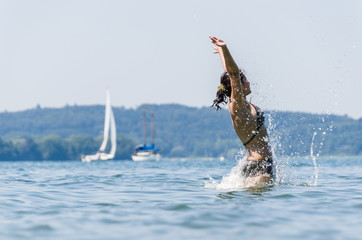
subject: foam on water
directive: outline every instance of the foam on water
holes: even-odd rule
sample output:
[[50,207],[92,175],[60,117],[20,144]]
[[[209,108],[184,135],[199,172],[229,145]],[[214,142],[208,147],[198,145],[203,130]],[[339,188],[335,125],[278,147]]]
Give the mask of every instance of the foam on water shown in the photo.
[[247,162],[244,150],[240,150],[236,156],[237,164],[233,167],[228,175],[222,177],[221,181],[219,182],[209,176],[209,181],[205,183],[205,187],[208,188],[219,190],[235,190],[243,188],[251,187],[257,185],[254,183],[247,180],[249,179],[242,175],[244,166]]
[[205,182],[205,187],[208,188],[214,189],[221,190],[225,189],[226,190],[243,188],[246,187],[245,184],[245,179],[243,175],[242,174],[242,169],[245,159],[240,159],[237,164],[237,165],[232,168],[230,173],[226,176],[222,177],[222,179],[220,183],[219,183],[214,179],[211,177],[209,177],[209,182]]

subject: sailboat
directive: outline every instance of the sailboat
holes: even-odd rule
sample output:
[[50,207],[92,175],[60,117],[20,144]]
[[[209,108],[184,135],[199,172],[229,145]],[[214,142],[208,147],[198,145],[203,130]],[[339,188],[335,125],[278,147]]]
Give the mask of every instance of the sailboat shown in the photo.
[[[105,115],[103,140],[98,152],[96,154],[90,155],[83,155],[81,159],[83,163],[84,162],[89,162],[95,160],[109,160],[114,158],[116,151],[117,144],[116,141],[116,127],[114,115],[112,110],[109,91],[107,89],[106,96]],[[111,144],[111,148],[109,153],[105,152],[109,139],[109,135],[110,133]]]
[[133,152],[132,156],[132,160],[135,161],[156,160],[160,160],[161,156],[161,154],[160,150],[155,148],[154,139],[154,114],[152,110],[152,117],[151,117],[152,137],[152,141],[151,145],[147,145],[146,141],[147,139],[146,118],[146,113],[145,108],[143,113],[144,125],[144,144],[140,144],[136,146]]

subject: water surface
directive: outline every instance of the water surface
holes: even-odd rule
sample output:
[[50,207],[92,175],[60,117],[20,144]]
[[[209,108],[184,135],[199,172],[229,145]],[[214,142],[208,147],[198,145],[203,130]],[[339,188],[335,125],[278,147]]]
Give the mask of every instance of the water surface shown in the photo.
[[102,161],[87,163],[75,161],[53,162],[0,162],[1,171],[0,182],[0,239],[200,239],[357,239],[362,239],[362,158],[341,158],[317,158],[318,168],[317,184],[315,184],[315,167],[311,158],[279,159],[280,170],[278,183],[271,186],[248,188],[236,188],[220,185],[224,177],[230,177],[231,169],[237,164],[237,160],[226,160],[222,162],[218,160],[163,160],[156,162]]

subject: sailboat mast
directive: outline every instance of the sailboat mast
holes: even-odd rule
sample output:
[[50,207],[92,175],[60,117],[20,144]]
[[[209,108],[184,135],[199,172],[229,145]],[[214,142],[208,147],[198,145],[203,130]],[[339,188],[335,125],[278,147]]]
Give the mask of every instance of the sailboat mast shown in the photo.
[[143,108],[143,112],[144,126],[144,144],[145,146],[147,144],[146,139],[147,141],[146,133],[147,135],[146,122],[146,112],[145,108]]
[[151,122],[152,136],[152,145],[154,145],[154,111],[152,108],[151,118]]

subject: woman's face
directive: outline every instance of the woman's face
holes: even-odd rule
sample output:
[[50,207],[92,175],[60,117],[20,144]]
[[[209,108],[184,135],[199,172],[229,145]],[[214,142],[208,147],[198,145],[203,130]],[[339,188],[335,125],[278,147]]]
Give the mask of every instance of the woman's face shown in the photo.
[[246,96],[250,94],[251,93],[250,84],[250,83],[245,76],[244,76],[242,84],[242,89],[245,95]]

